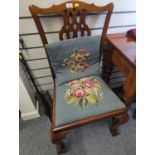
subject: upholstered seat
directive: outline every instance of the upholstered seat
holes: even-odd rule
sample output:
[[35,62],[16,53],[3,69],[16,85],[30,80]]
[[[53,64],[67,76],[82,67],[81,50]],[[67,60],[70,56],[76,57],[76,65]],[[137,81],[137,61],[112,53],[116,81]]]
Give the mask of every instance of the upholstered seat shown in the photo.
[[[101,114],[102,114],[125,108],[125,106],[100,77],[99,50],[99,46],[100,36],[92,36],[88,37],[76,38],[55,43],[45,45],[48,54],[56,75],[56,119],[55,123],[56,127],[74,122],[83,119]],[[77,67],[81,61],[83,64],[87,64],[87,66],[83,71],[80,65],[78,69]],[[67,65],[63,65],[66,60],[68,64],[73,63],[68,66]],[[75,94],[77,90],[81,96],[76,96]],[[95,83],[98,83],[97,88],[95,91]],[[82,86],[77,84],[82,80]],[[89,87],[87,87],[87,82],[91,82],[91,85],[88,84]],[[76,57],[81,57],[77,62]],[[74,88],[74,84],[76,81],[76,88]],[[92,100],[93,104],[88,102]],[[84,58],[84,62],[80,60]],[[84,86],[86,82],[86,87]],[[96,94],[93,93],[97,91]]]
[[112,91],[102,79],[98,76],[93,76],[92,79],[95,79],[102,83],[102,88],[101,92],[103,95],[103,96],[97,104],[93,104],[87,103],[87,105],[83,107],[79,107],[81,106],[77,103],[75,104],[68,104],[65,97],[65,91],[66,91],[68,87],[67,88],[68,83],[67,83],[60,85],[56,85],[56,127],[67,124],[83,119],[101,114],[102,114],[114,111],[120,109],[125,108],[125,105],[120,100]]

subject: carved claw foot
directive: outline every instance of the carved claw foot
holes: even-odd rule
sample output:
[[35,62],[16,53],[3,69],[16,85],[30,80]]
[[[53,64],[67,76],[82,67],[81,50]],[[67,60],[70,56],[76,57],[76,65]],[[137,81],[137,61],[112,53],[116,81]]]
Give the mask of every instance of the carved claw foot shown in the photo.
[[116,127],[115,129],[111,128],[110,129],[112,136],[116,136],[119,135],[118,129]]
[[69,131],[58,132],[60,133],[55,133],[51,131],[51,137],[52,143],[56,145],[57,154],[61,154],[66,152],[66,151],[65,142],[64,144],[63,140],[67,134],[68,132]]
[[65,143],[62,141],[61,141],[57,143],[56,146],[57,154],[61,154],[66,152],[66,150]]
[[112,124],[110,128],[110,133],[111,131],[112,136],[116,136],[119,135],[118,128],[120,125],[126,123],[128,120],[128,114],[127,113],[123,113],[123,114],[118,115],[112,118]]

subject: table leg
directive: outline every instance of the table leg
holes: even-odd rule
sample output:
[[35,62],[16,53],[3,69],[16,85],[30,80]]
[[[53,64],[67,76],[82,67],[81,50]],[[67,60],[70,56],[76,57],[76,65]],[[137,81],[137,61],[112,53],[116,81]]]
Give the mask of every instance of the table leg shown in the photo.
[[113,69],[113,62],[112,64],[111,60],[113,49],[112,45],[109,45],[108,54],[107,53],[108,57],[107,55],[107,61],[105,67],[104,72],[103,76],[104,74],[104,80],[109,84],[110,77]]
[[129,106],[133,98],[134,96],[135,98],[136,90],[136,73],[135,69],[132,69],[129,73],[125,82],[123,86],[124,94],[122,98],[123,102],[128,106]]

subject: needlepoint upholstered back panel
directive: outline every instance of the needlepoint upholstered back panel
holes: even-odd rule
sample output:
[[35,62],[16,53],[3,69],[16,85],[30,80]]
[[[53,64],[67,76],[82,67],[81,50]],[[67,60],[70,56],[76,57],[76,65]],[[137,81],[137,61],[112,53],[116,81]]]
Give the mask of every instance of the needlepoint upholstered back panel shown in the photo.
[[76,38],[59,42],[45,45],[45,47],[52,63],[54,70],[56,74],[56,78],[57,84],[62,84],[65,82],[79,78],[86,77],[84,76],[98,75],[100,74],[99,59],[99,48],[100,36],[94,36],[92,37],[88,37]]

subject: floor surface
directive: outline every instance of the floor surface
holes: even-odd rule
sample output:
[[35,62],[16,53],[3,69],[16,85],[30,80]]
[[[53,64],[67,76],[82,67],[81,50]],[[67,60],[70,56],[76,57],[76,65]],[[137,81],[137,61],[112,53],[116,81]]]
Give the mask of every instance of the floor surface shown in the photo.
[[[67,147],[67,151],[64,155],[136,155],[136,121],[132,118],[131,113],[129,113],[130,117],[129,122],[121,126],[120,127],[120,135],[116,136],[117,137],[112,137],[110,132],[109,129],[109,120],[103,120],[93,123],[91,123],[75,129],[72,129],[66,137],[65,142]],[[56,155],[56,149],[54,145],[50,143],[50,130],[51,124],[49,120],[46,116],[42,116],[42,117],[28,121],[24,122],[21,119],[19,124],[20,126],[20,140],[19,138],[20,146],[20,155]]]

